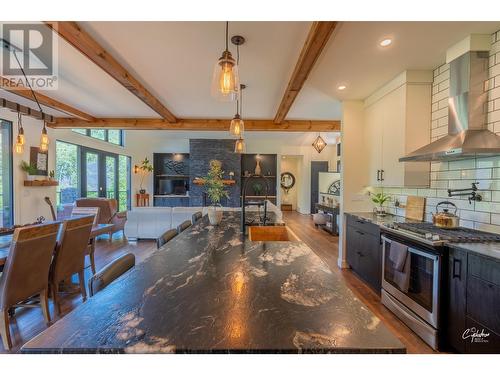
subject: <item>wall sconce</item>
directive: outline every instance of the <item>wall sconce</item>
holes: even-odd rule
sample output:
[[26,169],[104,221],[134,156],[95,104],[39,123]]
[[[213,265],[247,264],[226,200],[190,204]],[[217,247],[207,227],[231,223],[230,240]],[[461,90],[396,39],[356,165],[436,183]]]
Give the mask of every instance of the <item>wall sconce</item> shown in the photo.
[[137,174],[139,171],[139,167],[140,166],[136,165],[134,167],[134,174]]

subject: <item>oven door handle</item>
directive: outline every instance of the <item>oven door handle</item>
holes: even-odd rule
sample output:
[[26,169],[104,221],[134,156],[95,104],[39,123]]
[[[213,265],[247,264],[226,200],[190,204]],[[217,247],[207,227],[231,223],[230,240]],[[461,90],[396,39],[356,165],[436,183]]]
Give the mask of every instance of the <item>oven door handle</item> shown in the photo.
[[[408,247],[408,252],[425,257],[434,261],[438,260],[439,256],[437,255],[422,251],[409,246]],[[404,245],[406,244],[390,239],[383,235],[382,238],[383,241],[389,243],[396,242]]]

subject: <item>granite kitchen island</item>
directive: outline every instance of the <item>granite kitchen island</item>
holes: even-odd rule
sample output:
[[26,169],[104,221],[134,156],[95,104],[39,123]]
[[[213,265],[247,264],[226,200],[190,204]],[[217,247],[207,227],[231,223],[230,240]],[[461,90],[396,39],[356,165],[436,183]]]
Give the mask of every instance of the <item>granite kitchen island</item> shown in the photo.
[[332,272],[303,242],[252,242],[241,236],[239,212],[225,213],[223,222],[217,227],[210,226],[206,217],[168,243],[107,288],[90,299],[23,346],[23,353],[284,353],[405,353],[405,347],[383,324],[344,284],[338,272]]

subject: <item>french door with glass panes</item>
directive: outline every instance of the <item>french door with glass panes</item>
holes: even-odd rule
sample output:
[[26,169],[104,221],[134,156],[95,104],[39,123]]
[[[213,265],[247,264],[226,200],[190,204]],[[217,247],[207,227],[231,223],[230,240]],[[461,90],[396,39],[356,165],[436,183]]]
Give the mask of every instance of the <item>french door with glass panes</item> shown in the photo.
[[81,197],[95,197],[119,199],[119,175],[118,171],[119,163],[119,156],[115,154],[105,152],[92,149],[82,148],[81,157]]

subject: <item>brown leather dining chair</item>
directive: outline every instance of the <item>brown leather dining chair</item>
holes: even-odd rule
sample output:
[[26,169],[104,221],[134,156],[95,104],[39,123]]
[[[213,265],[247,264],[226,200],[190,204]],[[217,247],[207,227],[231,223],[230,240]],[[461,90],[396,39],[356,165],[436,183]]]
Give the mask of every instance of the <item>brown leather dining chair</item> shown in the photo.
[[178,234],[182,233],[185,230],[191,226],[192,224],[190,220],[187,220],[178,225],[177,230]]
[[84,280],[85,257],[92,227],[93,225],[94,216],[85,216],[66,220],[62,224],[61,234],[57,244],[55,253],[51,267],[49,277],[53,300],[56,312],[60,316],[61,310],[58,296],[59,290],[59,285],[62,281],[70,279],[74,274],[78,274],[81,295],[84,302],[86,299],[86,290]]
[[131,253],[127,253],[107,265],[101,270],[90,278],[88,285],[89,285],[89,294],[91,298],[97,293],[103,289],[130,269],[135,266],[135,256]]
[[157,238],[156,243],[157,241],[157,247],[158,249],[171,240],[175,237],[176,237],[178,233],[176,229],[170,229]]
[[40,295],[40,303],[46,324],[50,323],[50,315],[48,303],[48,283],[50,266],[55,247],[60,224],[59,222],[48,223],[21,228],[15,230],[9,252],[0,281],[0,332],[5,350],[9,350],[12,346],[9,323],[9,309],[16,307],[34,307],[39,305],[33,301],[27,302],[31,297]]

